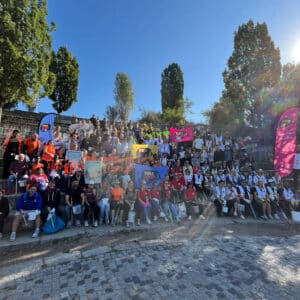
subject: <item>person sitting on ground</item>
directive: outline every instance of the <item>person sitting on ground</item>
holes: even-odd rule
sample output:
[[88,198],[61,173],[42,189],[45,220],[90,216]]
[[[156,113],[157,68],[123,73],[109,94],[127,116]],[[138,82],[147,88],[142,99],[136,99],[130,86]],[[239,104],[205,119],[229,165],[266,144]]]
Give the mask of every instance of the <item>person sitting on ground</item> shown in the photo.
[[266,187],[267,189],[267,196],[270,201],[271,209],[271,211],[275,219],[279,220],[280,219],[278,215],[279,205],[278,201],[279,201],[278,197],[278,193],[277,188],[273,179],[271,178],[272,179],[268,179],[268,183]]
[[124,201],[124,213],[123,218],[126,222],[126,226],[128,227],[131,225],[129,224],[134,224],[135,215],[136,197],[136,192],[133,181],[129,181],[125,192]]
[[294,193],[290,186],[289,182],[286,179],[283,183],[283,186],[278,189],[279,201],[279,205],[287,217],[290,222],[292,218],[291,212],[294,208],[293,209],[293,204],[296,202]]
[[26,191],[19,199],[16,206],[16,211],[12,226],[12,231],[10,237],[10,241],[15,241],[16,237],[16,232],[21,221],[23,220],[26,222],[29,220],[35,221],[35,230],[32,236],[33,238],[37,238],[39,234],[40,230],[40,226],[41,220],[40,215],[42,207],[42,198],[37,191],[37,187],[33,184],[29,189],[29,191]]
[[226,197],[226,204],[228,208],[228,214],[233,214],[235,217],[238,216],[238,194],[236,189],[232,184],[231,182],[227,182]]
[[156,181],[155,183],[154,181],[152,189],[150,191],[150,199],[152,213],[153,219],[155,221],[159,220],[158,219],[159,214],[160,200],[160,190]]
[[[251,212],[255,218],[256,216],[252,206],[253,194],[253,192],[248,184],[246,179],[242,179],[241,182],[241,183],[237,188],[239,203],[245,207],[245,212]],[[242,219],[244,218],[244,214],[241,213],[241,217]]]
[[170,218],[171,220],[176,220],[177,222],[181,221],[179,219],[178,211],[176,205],[172,196],[172,189],[171,184],[169,180],[169,176],[166,176],[165,180],[162,182],[161,187],[161,203],[163,211],[165,215],[165,221],[168,222]]
[[228,208],[226,209],[223,208],[226,207],[226,199],[227,191],[225,186],[225,182],[222,180],[220,180],[215,188],[214,192],[214,196],[215,198],[214,203],[216,208],[217,216],[221,217],[223,213],[223,210],[226,214],[228,212]]
[[111,223],[113,226],[119,223],[121,224],[123,219],[123,204],[124,190],[120,185],[120,181],[118,180],[116,180],[114,186],[111,190],[111,200],[110,204],[111,208]]
[[254,200],[259,206],[262,212],[262,219],[267,220],[267,215],[269,219],[273,219],[272,215],[271,214],[271,209],[270,200],[267,196],[267,191],[262,178],[260,179],[258,179],[258,181],[254,191]]
[[97,194],[95,186],[92,184],[88,184],[88,185],[84,192],[85,199],[84,210],[84,223],[85,227],[88,227],[89,226],[89,222],[88,218],[90,209],[92,211],[93,219],[93,226],[96,227],[98,226],[99,214],[100,216],[99,208],[97,204],[96,198],[96,194]]
[[137,193],[138,207],[137,225],[141,225],[140,224],[141,213],[142,211],[146,220],[147,224],[151,225],[152,223],[150,219],[151,205],[150,200],[151,196],[150,192],[147,187],[146,181],[142,181],[141,186]]
[[184,201],[186,208],[187,216],[188,220],[191,220],[192,218],[193,210],[193,206],[198,206],[197,210],[197,214],[199,214],[199,218],[201,219],[205,219],[205,218],[202,214],[202,207],[197,201],[197,192],[192,183],[189,183],[186,190],[184,192]]
[[109,223],[110,205],[109,200],[111,197],[110,187],[108,182],[107,180],[103,180],[101,186],[100,192],[100,196],[98,202],[98,206],[100,209],[100,225],[101,225],[105,222],[107,226]]
[[76,226],[81,226],[81,219],[83,211],[84,199],[84,195],[83,188],[80,184],[80,180],[73,180],[70,187],[67,191],[65,197],[66,202],[65,211],[67,219],[67,227],[69,227],[72,225],[71,218],[71,211],[73,211],[73,215],[75,218],[76,222]]
[[64,211],[59,210],[60,200],[61,196],[60,194],[60,190],[56,188],[56,185],[54,180],[50,180],[44,194],[42,207],[41,218],[43,223],[45,223],[47,219],[49,213],[54,209],[56,214],[59,216],[63,217]]
[[1,240],[3,236],[3,232],[4,222],[7,217],[9,213],[9,203],[7,197],[4,196],[4,190],[0,189],[0,238]]

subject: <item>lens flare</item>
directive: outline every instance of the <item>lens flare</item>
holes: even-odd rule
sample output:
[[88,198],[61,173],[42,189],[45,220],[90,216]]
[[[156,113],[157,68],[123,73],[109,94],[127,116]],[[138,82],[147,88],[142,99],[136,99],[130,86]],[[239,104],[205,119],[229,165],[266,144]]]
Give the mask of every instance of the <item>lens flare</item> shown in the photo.
[[292,58],[294,63],[300,63],[300,40],[298,40],[292,52]]

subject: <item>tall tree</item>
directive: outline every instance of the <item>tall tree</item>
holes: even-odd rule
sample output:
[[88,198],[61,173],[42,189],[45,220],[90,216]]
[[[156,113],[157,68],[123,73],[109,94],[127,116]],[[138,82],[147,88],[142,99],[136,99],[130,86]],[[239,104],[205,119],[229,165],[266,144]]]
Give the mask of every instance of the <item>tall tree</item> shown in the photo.
[[179,65],[175,63],[172,63],[164,70],[161,76],[161,94],[162,112],[164,113],[170,109],[182,110],[182,117],[184,114],[184,101],[183,103],[184,84],[183,73]]
[[35,107],[35,101],[49,94],[52,90],[55,77],[49,70],[49,65],[51,60],[52,40],[50,34],[55,25],[52,23],[50,27],[46,19],[48,13],[47,8],[47,0],[0,0],[0,109],[11,103],[17,103],[20,101],[31,107]]
[[79,80],[79,65],[76,58],[70,53],[66,47],[60,47],[57,53],[53,52],[50,67],[50,71],[56,75],[56,80],[55,87],[53,91],[49,97],[53,102],[53,108],[59,113],[66,111],[77,101],[77,96]]
[[113,106],[109,105],[106,109],[106,110],[104,114],[104,115],[108,121],[112,123],[113,122],[117,120],[119,114],[118,110],[116,106]]
[[120,119],[125,122],[128,120],[133,110],[134,106],[134,93],[132,83],[129,77],[124,73],[117,73],[115,81],[114,97],[116,102],[116,107],[118,111]]
[[281,74],[280,53],[279,49],[274,47],[274,43],[269,35],[266,23],[258,23],[255,25],[251,19],[247,24],[241,25],[235,33],[234,42],[234,51],[228,61],[228,66],[223,75],[225,90],[223,91],[222,100],[225,104],[230,102],[234,108],[232,112],[241,122],[254,127],[264,127],[269,121],[266,113],[268,109],[268,104],[265,100],[265,95],[267,95],[269,90],[279,83]]

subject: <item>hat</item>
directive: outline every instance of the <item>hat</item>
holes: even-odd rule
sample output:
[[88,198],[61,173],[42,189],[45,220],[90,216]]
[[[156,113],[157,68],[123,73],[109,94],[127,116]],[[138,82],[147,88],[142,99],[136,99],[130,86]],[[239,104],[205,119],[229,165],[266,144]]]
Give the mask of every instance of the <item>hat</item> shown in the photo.
[[275,181],[272,179],[268,179],[268,183],[273,183]]

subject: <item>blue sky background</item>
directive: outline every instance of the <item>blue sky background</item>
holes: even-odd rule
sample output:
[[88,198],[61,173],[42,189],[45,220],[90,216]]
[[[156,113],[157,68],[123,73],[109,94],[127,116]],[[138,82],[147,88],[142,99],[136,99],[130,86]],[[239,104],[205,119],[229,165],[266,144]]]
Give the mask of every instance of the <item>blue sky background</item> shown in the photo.
[[[89,117],[94,113],[102,119],[106,106],[114,104],[113,90],[115,77],[118,72],[125,72],[130,78],[133,84],[135,95],[135,107],[132,119],[136,120],[140,115],[139,108],[157,111],[161,110],[160,88],[162,71],[171,63],[177,62],[183,71],[185,84],[184,95],[194,102],[193,113],[186,118],[195,122],[205,121],[200,112],[211,108],[214,102],[218,101],[223,88],[222,73],[233,50],[233,38],[238,26],[252,18],[256,22],[266,22],[271,36],[276,46],[280,48],[282,63],[292,62],[295,58],[291,54],[300,38],[300,0],[293,0],[226,0],[77,0],[49,0],[49,21],[54,21],[57,25],[57,30],[53,35],[53,46],[56,51],[61,46],[66,46],[77,57],[80,67],[80,80],[77,103],[65,114],[69,115],[76,114],[83,117]],[[50,100],[44,99],[36,111],[40,112],[54,112]]]

